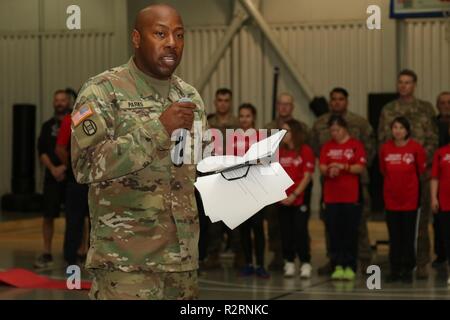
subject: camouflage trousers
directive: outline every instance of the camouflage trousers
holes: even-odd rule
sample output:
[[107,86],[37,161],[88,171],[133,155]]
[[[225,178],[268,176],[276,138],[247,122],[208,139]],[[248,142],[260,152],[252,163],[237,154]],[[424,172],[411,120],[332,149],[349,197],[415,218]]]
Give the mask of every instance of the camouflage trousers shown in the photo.
[[184,272],[165,272],[161,273],[151,272],[130,272],[114,271],[99,269],[95,269],[91,271],[94,276],[94,278],[89,295],[90,299],[95,300],[189,300],[198,299],[198,287],[197,270]]

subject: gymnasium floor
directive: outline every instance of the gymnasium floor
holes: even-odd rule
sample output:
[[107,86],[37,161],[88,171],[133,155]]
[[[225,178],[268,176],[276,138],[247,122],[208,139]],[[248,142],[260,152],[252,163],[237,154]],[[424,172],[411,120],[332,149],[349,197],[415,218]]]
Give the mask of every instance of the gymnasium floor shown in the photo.
[[[314,275],[310,280],[290,279],[284,279],[281,273],[272,273],[272,277],[267,280],[253,278],[242,278],[238,276],[236,271],[231,268],[232,259],[223,259],[223,268],[219,270],[209,271],[200,276],[200,299],[270,299],[277,300],[334,299],[450,299],[450,290],[446,283],[447,277],[445,273],[439,273],[432,269],[430,279],[423,281],[416,281],[412,284],[386,284],[382,282],[381,290],[369,290],[366,286],[366,277],[359,275],[355,283],[334,283],[325,277],[319,277],[315,268]],[[0,270],[12,268],[24,268],[32,270],[34,259],[40,254],[42,245],[41,234],[41,221],[39,217],[31,215],[4,214],[0,215]],[[0,299],[88,299],[86,291],[18,289],[0,285]],[[40,274],[63,280],[65,276],[65,270],[60,250],[55,250],[62,247],[64,222],[61,218],[56,221],[56,228],[54,242],[54,251],[55,265],[51,270],[41,271]],[[322,223],[316,218],[312,218],[310,225],[312,243],[313,267],[317,268],[325,262],[325,255]],[[386,228],[384,222],[369,222],[370,237],[372,242],[386,239]],[[379,245],[374,256],[374,264],[380,265],[382,272],[382,279],[387,265],[387,246]],[[85,279],[89,279],[89,274],[83,270],[81,275]],[[267,257],[268,262],[271,257],[268,252]]]

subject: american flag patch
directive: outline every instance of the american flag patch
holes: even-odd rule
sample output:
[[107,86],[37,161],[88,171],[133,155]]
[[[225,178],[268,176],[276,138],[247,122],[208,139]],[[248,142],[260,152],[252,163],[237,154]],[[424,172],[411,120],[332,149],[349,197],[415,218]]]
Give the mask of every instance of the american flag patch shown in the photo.
[[82,107],[76,112],[76,113],[72,115],[72,120],[73,124],[75,127],[79,125],[82,121],[92,115],[93,113],[92,109],[88,106],[87,105]]

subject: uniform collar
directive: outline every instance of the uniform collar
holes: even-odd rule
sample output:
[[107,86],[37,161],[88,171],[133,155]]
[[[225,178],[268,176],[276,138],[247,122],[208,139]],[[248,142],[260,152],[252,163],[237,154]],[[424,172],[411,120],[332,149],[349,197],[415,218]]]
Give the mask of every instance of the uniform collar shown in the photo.
[[[128,67],[133,78],[135,79],[137,91],[143,98],[150,97],[150,96],[158,100],[165,100],[165,98],[160,96],[157,90],[152,86],[152,82],[154,83],[159,81],[164,84],[164,80],[159,80],[149,76],[140,70],[136,65],[134,61],[134,56],[131,56],[127,64]],[[180,79],[173,74],[169,80],[170,85],[169,96],[169,100],[173,102],[179,100],[180,98],[185,96],[184,91],[180,83]]]
[[398,99],[397,100],[398,105],[401,106],[406,106],[415,105],[419,102],[418,101],[414,96],[413,99],[411,102],[403,102],[402,100]]

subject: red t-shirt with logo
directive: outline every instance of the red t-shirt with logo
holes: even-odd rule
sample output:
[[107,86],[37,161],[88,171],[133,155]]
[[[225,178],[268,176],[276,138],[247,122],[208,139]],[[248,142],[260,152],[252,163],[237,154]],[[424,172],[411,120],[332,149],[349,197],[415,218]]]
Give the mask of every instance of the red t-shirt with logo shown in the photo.
[[440,209],[440,211],[450,211],[450,145],[442,147],[435,152],[432,167],[432,178],[438,179],[439,183],[438,197]]
[[[323,193],[323,199],[326,204],[341,203],[354,203],[358,202],[360,194],[359,193],[359,174],[353,174],[347,171],[341,170],[340,174],[336,177],[332,178],[327,175],[324,180]],[[320,164],[324,165],[328,165],[334,162],[351,165],[355,165],[357,164],[365,166],[367,161],[366,152],[362,143],[352,137],[343,143],[338,143],[333,140],[331,140],[322,147],[320,155]]]
[[62,119],[60,130],[57,139],[57,145],[68,147],[70,143],[71,133],[71,115],[69,114]]
[[[279,162],[286,172],[294,182],[294,184],[286,190],[287,196],[291,195],[295,190],[303,179],[307,172],[313,173],[314,171],[315,159],[314,154],[310,146],[304,144],[301,147],[300,151],[285,149],[287,148],[279,148]],[[301,206],[304,202],[304,192],[302,192],[296,199],[292,204],[292,206]]]
[[387,210],[398,211],[412,211],[418,209],[419,199],[419,176],[426,171],[426,154],[424,148],[416,141],[410,139],[405,146],[398,146],[391,140],[382,145],[379,155],[380,169],[384,177],[384,188],[383,188],[385,207]]

